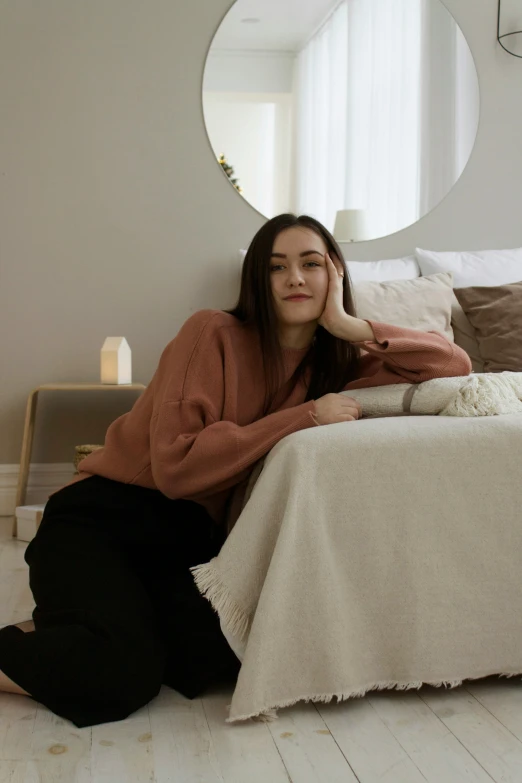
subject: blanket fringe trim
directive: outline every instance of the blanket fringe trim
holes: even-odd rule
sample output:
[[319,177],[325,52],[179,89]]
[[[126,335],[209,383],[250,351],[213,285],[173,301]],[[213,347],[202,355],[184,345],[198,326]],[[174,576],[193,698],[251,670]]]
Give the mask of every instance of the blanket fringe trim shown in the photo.
[[[398,690],[419,689],[424,685],[430,685],[434,687],[445,687],[454,688],[460,686],[465,679],[479,679],[496,673],[492,673],[460,679],[441,681],[415,681],[408,683],[402,683],[390,681],[362,687],[348,692],[298,697],[298,698],[280,702],[272,708],[266,710],[225,719],[227,723],[231,723],[251,719],[257,722],[271,722],[278,719],[277,710],[282,708],[294,706],[297,702],[320,702],[327,703],[336,697],[338,702],[347,700],[351,698],[362,697],[368,692],[374,690],[393,689]],[[515,672],[511,673],[499,673],[498,677],[509,677],[522,676],[522,672]],[[232,705],[228,705],[229,710]]]
[[220,618],[227,631],[244,642],[248,634],[250,623],[247,613],[232,599],[228,590],[223,584],[218,570],[215,564],[216,558],[214,558],[208,563],[196,566],[190,568],[197,586],[200,591],[210,602],[213,607],[218,613]]

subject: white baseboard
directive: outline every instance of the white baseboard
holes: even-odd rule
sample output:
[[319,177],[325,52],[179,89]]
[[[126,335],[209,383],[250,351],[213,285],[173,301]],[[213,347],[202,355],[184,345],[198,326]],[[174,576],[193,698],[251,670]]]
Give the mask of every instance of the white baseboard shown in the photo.
[[[24,505],[30,505],[46,503],[49,495],[69,483],[74,477],[74,467],[69,463],[58,463],[54,464],[31,464],[28,479],[27,491]],[[19,464],[0,465],[0,516],[14,516],[16,504],[16,494],[18,482],[19,470]]]

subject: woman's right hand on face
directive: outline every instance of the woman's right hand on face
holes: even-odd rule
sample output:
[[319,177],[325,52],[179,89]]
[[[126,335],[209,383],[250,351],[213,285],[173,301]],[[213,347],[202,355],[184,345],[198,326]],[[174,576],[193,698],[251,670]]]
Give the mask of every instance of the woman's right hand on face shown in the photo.
[[337,393],[328,393],[315,401],[316,413],[316,419],[320,425],[348,421],[353,421],[362,417],[362,408],[359,402],[353,398]]

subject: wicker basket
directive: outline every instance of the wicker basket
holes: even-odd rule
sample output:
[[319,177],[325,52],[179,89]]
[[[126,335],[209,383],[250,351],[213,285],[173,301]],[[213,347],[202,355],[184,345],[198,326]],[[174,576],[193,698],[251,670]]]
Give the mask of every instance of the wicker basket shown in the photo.
[[94,445],[89,444],[85,445],[80,445],[75,447],[76,454],[74,460],[75,474],[73,475],[78,475],[79,473],[78,467],[80,462],[86,457],[93,452],[103,447],[103,445]]

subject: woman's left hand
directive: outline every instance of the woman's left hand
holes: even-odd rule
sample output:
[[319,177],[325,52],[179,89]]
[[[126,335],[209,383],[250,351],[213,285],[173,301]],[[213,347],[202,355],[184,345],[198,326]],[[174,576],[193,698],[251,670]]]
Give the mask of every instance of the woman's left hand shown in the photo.
[[335,255],[333,259],[326,252],[325,259],[329,277],[329,284],[327,297],[324,309],[318,321],[318,323],[334,336],[344,339],[346,333],[347,323],[351,317],[344,311],[343,298],[343,287],[344,271],[342,265]]

